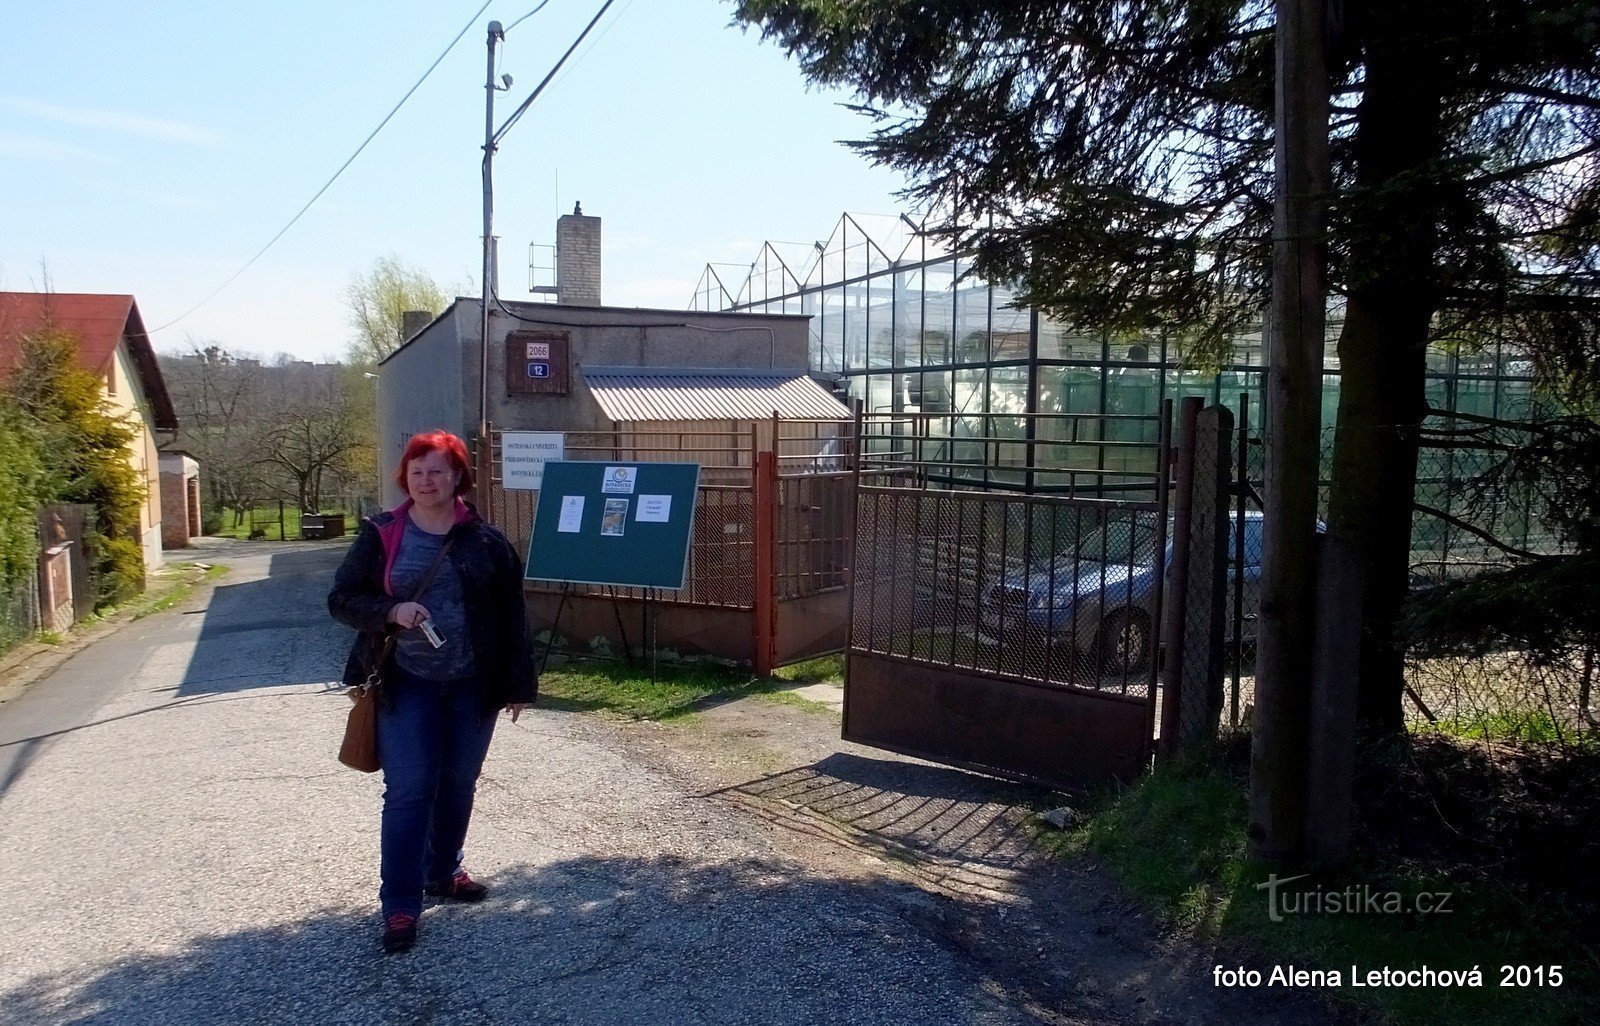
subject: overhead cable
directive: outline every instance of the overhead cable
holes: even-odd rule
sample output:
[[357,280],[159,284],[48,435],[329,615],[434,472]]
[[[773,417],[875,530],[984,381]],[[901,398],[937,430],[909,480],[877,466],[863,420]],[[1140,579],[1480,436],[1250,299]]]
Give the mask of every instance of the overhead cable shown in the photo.
[[180,316],[158,327],[147,330],[148,335],[171,327],[182,321],[208,303],[241,276],[283,237],[339,178],[428,78],[487,8],[492,0],[486,0],[462,29],[450,42],[415,83],[350,156],[286,224],[241,267],[230,277],[204,298]]

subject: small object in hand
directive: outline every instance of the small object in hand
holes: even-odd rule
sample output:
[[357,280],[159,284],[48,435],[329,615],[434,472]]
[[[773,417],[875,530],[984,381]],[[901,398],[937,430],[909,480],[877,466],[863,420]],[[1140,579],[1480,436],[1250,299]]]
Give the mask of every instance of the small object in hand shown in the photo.
[[431,619],[425,619],[418,626],[432,646],[436,649],[442,648],[444,643],[444,639],[435,626]]

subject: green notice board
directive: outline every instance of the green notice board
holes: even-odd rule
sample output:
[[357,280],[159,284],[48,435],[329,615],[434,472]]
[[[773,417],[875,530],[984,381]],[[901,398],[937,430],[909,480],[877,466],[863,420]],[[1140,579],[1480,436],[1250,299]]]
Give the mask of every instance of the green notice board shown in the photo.
[[700,468],[696,463],[566,461],[545,463],[525,575],[529,579],[610,585],[677,589],[684,587]]

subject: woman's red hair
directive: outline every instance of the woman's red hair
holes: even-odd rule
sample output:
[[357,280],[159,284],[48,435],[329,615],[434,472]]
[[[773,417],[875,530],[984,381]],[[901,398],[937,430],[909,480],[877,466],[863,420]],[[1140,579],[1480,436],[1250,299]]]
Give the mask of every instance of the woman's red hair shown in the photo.
[[415,434],[408,442],[398,466],[395,476],[395,481],[403,494],[409,494],[407,478],[409,463],[415,459],[425,457],[431,452],[442,453],[454,469],[461,475],[454,494],[459,496],[473,489],[473,476],[466,446],[460,437],[442,430]]

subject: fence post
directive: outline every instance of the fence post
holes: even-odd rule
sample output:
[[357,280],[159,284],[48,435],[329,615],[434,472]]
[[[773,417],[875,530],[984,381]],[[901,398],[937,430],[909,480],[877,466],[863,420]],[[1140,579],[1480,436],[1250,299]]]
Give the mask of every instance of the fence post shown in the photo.
[[1326,534],[1318,534],[1317,621],[1312,652],[1311,719],[1314,726],[1308,737],[1307,794],[1317,798],[1306,804],[1304,819],[1306,853],[1314,862],[1325,865],[1342,862],[1348,853],[1351,829],[1359,645],[1363,572],[1359,559],[1349,543]]
[[1245,570],[1249,563],[1246,534],[1247,498],[1250,486],[1248,473],[1249,463],[1250,393],[1240,393],[1237,431],[1236,494],[1234,533],[1235,557],[1229,569],[1235,575],[1233,604],[1231,612],[1231,633],[1233,645],[1229,725],[1236,730],[1240,724],[1240,711],[1239,707],[1244,648],[1243,639]]
[[1178,539],[1188,545],[1182,622],[1174,626],[1182,635],[1183,661],[1174,669],[1181,680],[1178,690],[1179,721],[1175,741],[1178,747],[1186,749],[1215,740],[1223,702],[1225,613],[1228,566],[1226,552],[1233,415],[1228,408],[1218,405],[1200,411],[1194,426],[1188,533]]
[[775,653],[775,614],[776,610],[774,570],[775,556],[775,531],[776,453],[772,451],[757,451],[754,457],[752,500],[754,508],[753,590],[752,605],[754,650],[753,659],[755,674],[759,677],[769,676],[774,669]]
[[490,524],[496,524],[493,506],[493,483],[492,479],[493,465],[493,425],[486,425],[484,433],[478,438],[474,454],[475,500],[481,516]]
[[1169,602],[1163,613],[1164,624],[1156,627],[1164,639],[1162,662],[1161,730],[1158,754],[1165,759],[1177,751],[1186,634],[1184,628],[1188,587],[1190,529],[1195,457],[1196,424],[1203,402],[1200,397],[1184,397],[1179,406],[1173,451],[1175,459],[1172,546],[1169,581],[1161,582]]

